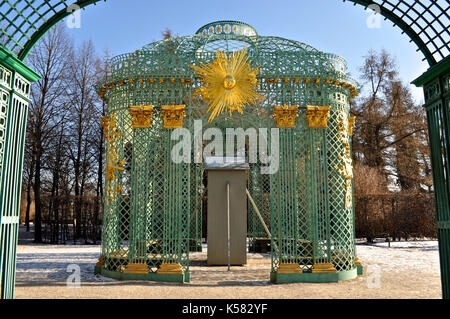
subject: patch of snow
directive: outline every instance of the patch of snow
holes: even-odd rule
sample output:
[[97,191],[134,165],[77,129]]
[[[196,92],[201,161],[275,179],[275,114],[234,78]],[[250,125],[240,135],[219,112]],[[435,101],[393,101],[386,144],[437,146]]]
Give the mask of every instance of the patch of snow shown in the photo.
[[381,271],[398,272],[406,270],[414,271],[416,273],[440,273],[439,258],[438,241],[409,241],[407,242],[391,242],[390,245],[386,242],[381,242],[369,245],[356,245],[356,254],[363,264],[363,266],[367,266],[376,265],[380,267]]
[[[94,268],[101,251],[101,245],[45,245],[31,244],[29,245],[18,245],[16,283],[25,282],[65,282],[73,272],[68,271],[70,265],[79,265],[81,282],[104,282],[117,280],[94,274]],[[406,271],[410,272],[416,276],[420,273],[440,273],[438,241],[409,241],[407,242],[392,242],[388,248],[388,242],[380,242],[373,244],[356,244],[356,254],[366,270],[375,265],[383,272],[397,273]],[[226,272],[208,268],[208,275],[213,276],[216,272],[219,277],[224,275],[228,280],[239,280],[246,282],[255,280],[250,271],[255,271],[265,279],[270,271],[270,254],[248,254],[248,258],[258,263],[246,265],[247,271],[243,272],[241,268],[238,273],[233,272],[226,274]],[[206,260],[207,247],[202,252],[190,253],[191,260]],[[203,278],[201,267],[191,266],[192,277],[198,279],[197,277]],[[268,263],[260,264],[265,259]],[[213,279],[208,277],[208,281]]]
[[17,253],[16,282],[27,281],[44,282],[52,281],[57,282],[66,281],[74,272],[70,270],[69,266],[76,265],[80,267],[80,282],[112,281],[116,280],[97,275],[94,275],[94,268],[100,254],[101,249],[99,245],[92,246],[62,245],[47,245],[31,244],[29,245],[18,245]]

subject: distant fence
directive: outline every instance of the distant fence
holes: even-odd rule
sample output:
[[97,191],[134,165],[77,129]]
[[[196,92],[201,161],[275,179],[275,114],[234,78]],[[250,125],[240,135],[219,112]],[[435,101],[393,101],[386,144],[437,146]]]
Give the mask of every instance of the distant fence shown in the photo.
[[[69,196],[60,196],[56,197],[44,196],[41,199],[42,229],[42,235],[44,243],[56,244],[77,243],[84,244],[88,243],[97,244],[101,239],[101,199],[97,197],[85,196],[81,197]],[[77,220],[75,212],[79,208],[81,219]],[[76,225],[78,224],[80,231],[79,236],[76,236]]]
[[437,238],[434,194],[384,194],[381,195],[355,196],[355,225],[357,238],[365,238],[370,242],[377,237],[391,238],[393,240],[428,237],[433,238]]
[[[434,198],[434,194],[385,194],[381,195],[373,195],[355,196],[355,230],[357,238],[366,238],[369,242],[376,238],[382,237],[394,240],[426,237],[431,238],[436,238],[436,222]],[[41,200],[42,214],[42,231],[43,241],[50,244],[85,243],[99,244],[101,237],[101,229],[102,211],[101,199],[97,197],[79,197],[76,204],[76,196],[61,196],[57,197],[43,196]],[[75,211],[77,204],[80,208],[81,219],[77,221]],[[76,226],[78,222],[81,230],[80,237],[76,237]]]

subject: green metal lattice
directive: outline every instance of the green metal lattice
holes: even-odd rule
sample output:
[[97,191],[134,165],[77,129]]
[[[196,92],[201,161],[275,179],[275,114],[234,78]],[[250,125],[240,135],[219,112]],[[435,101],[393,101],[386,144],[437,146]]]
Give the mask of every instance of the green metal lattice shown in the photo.
[[26,79],[16,72],[11,71],[0,65],[0,182],[2,186],[0,190],[0,299],[14,298],[15,269],[16,249],[18,236],[19,220],[19,210],[23,157],[25,141],[25,135],[28,103],[29,103],[30,84]]
[[[111,62],[112,73],[108,81],[99,85],[99,93],[108,103],[108,115],[117,114],[117,126],[121,134],[115,146],[120,157],[126,160],[124,172],[118,172],[118,183],[124,186],[114,199],[105,198],[103,241],[104,274],[124,273],[128,263],[146,263],[150,273],[146,279],[167,280],[158,278],[158,269],[162,263],[177,263],[181,265],[187,281],[189,277],[189,249],[201,246],[201,207],[203,187],[203,164],[174,164],[170,158],[170,152],[175,143],[171,138],[171,129],[164,129],[160,113],[161,105],[187,105],[184,126],[194,136],[194,120],[201,120],[203,131],[212,127],[219,129],[226,138],[228,129],[272,129],[276,127],[272,117],[274,105],[299,105],[299,117],[294,128],[280,128],[280,166],[277,173],[270,175],[261,174],[262,161],[252,162],[249,177],[249,191],[272,234],[272,239],[268,237],[253,208],[250,204],[248,237],[251,243],[260,238],[271,239],[272,271],[276,282],[296,278],[276,279],[280,263],[297,263],[307,275],[317,263],[332,263],[337,271],[335,279],[343,272],[356,272],[354,261],[354,230],[352,206],[345,208],[344,178],[335,167],[342,165],[340,157],[346,150],[339,138],[339,119],[349,117],[349,101],[356,92],[352,90],[356,85],[346,74],[346,62],[337,55],[323,53],[305,44],[281,38],[259,36],[249,25],[234,21],[219,21],[201,28],[196,35],[173,38],[148,45],[139,50],[113,58]],[[266,99],[255,106],[248,106],[242,115],[220,115],[208,124],[207,104],[192,92],[201,84],[190,66],[213,60],[217,49],[231,52],[247,47],[253,65],[261,65],[260,89]],[[320,129],[308,128],[305,113],[306,105],[327,105],[332,108],[328,128]],[[150,128],[132,128],[128,106],[154,105],[153,123]],[[246,141],[247,158],[254,152]],[[224,153],[227,147],[225,138],[222,142]]]
[[15,53],[20,60],[24,60],[32,48],[45,33],[58,22],[71,14],[74,10],[69,10],[73,5],[82,8],[100,1],[101,0],[86,0],[76,1],[56,0],[42,1],[2,0],[0,7],[1,26],[0,44],[4,46],[12,52]]
[[428,126],[431,149],[431,155],[437,216],[437,228],[439,243],[443,298],[450,299],[450,200],[449,196],[450,192],[450,179],[448,178],[450,171],[450,72],[450,58],[448,57],[413,82],[418,86],[423,86],[425,95],[425,109],[427,113]]
[[359,4],[365,7],[376,4],[379,8],[380,14],[394,23],[394,26],[398,26],[417,46],[421,50],[430,66],[439,62],[449,55],[450,51],[450,7],[447,0],[439,1],[428,0],[424,1],[410,0],[397,1],[389,0],[352,0],[355,4]]

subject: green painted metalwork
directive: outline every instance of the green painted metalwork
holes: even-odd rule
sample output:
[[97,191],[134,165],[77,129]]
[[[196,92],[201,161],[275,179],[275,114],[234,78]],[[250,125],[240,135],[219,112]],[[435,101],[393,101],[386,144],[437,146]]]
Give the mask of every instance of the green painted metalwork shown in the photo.
[[[410,37],[422,52],[432,68],[424,76],[429,79],[425,88],[426,93],[435,90],[434,74],[440,74],[442,70],[443,60],[448,56],[450,39],[449,32],[449,10],[448,1],[442,0],[433,1],[429,0],[418,1],[402,0],[396,1],[378,0],[374,1],[354,0],[348,0],[355,4],[359,4],[365,7],[372,4],[379,4],[381,15],[391,21]],[[68,15],[67,8],[70,4],[76,4],[82,8],[97,1],[61,1],[57,0],[41,1],[19,1],[3,0],[0,4],[1,29],[0,42],[1,52],[7,54],[9,61],[14,63],[7,64],[5,56],[1,56],[1,64],[7,67],[9,71],[2,68],[2,75],[12,76],[15,70],[27,79],[33,81],[34,74],[10,58],[16,55],[19,60],[23,60],[36,42],[49,28]],[[435,167],[441,167],[440,161],[445,161],[439,155],[441,151],[437,146],[441,143],[440,137],[444,136],[448,140],[448,128],[440,118],[446,111],[446,100],[442,96],[440,109],[430,107],[434,102],[427,102],[428,115],[433,117],[429,119],[429,123],[434,123],[434,128],[430,128],[430,133],[431,144],[436,146],[433,152],[435,160]],[[447,207],[449,194],[448,188],[440,189],[441,183],[436,186],[438,211]],[[14,242],[14,230],[9,237],[2,238],[2,262],[14,259],[12,255],[14,248],[5,252],[5,241]],[[448,260],[450,243],[444,242],[448,234],[440,239],[441,260]],[[261,182],[254,178],[249,186],[256,189],[261,188],[267,189],[268,181],[263,178]],[[443,284],[448,286],[450,263],[442,265]],[[436,170],[434,174],[435,181],[445,181],[444,170]],[[255,229],[250,232],[263,235],[256,221],[248,223]],[[109,217],[112,225],[114,220],[127,217],[122,212]],[[116,238],[121,234],[127,238],[128,234],[125,229],[116,229]],[[1,84],[2,96],[11,89]],[[130,200],[124,197],[120,205],[126,207]],[[262,206],[266,205],[267,199],[263,195],[259,201]],[[191,223],[197,230],[195,238],[199,238],[198,231],[199,223]],[[2,265],[3,269],[15,269],[11,264]],[[7,98],[8,102],[14,94],[11,90]],[[9,126],[5,126],[3,131],[11,133]],[[444,292],[444,297],[449,298],[448,288]],[[445,220],[441,220],[439,225],[447,225]],[[439,218],[445,218],[446,214],[442,213]],[[190,181],[194,185],[200,182]],[[6,113],[11,112],[6,107]],[[197,194],[191,189],[191,194]],[[196,233],[191,228],[191,234]],[[14,125],[6,121],[7,125]],[[2,107],[7,104],[3,101]],[[16,96],[27,97],[19,94]],[[5,139],[0,139],[4,143]],[[2,205],[2,215],[4,209]]]
[[22,174],[22,169],[27,114],[29,100],[30,86],[29,82],[23,77],[15,71],[7,69],[0,61],[0,187],[0,283],[0,297],[4,299],[14,298],[15,267],[16,251],[19,223],[19,215],[20,197]]
[[356,268],[350,270],[342,271],[335,273],[324,273],[320,274],[314,273],[292,274],[283,274],[271,273],[270,277],[270,281],[282,284],[283,283],[319,283],[338,282],[342,280],[348,280],[353,279],[358,276],[358,271]]
[[[130,274],[119,278],[145,278],[153,280],[165,280],[171,276],[155,274],[161,263],[179,263],[185,272],[184,276],[174,276],[183,280],[189,280],[188,262],[189,242],[198,248],[197,242],[193,242],[189,236],[191,234],[190,223],[201,224],[201,220],[192,219],[191,212],[197,219],[202,217],[196,213],[198,209],[191,208],[191,192],[190,169],[196,169],[185,164],[176,165],[171,161],[170,152],[174,143],[170,138],[171,129],[164,129],[159,110],[155,110],[151,128],[133,128],[128,106],[135,105],[146,105],[164,101],[163,96],[154,98],[158,94],[165,95],[167,86],[158,82],[152,87],[149,83],[141,84],[137,80],[131,84],[128,78],[125,86],[118,85],[109,92],[108,115],[116,114],[120,138],[113,144],[120,159],[125,159],[124,172],[118,171],[114,189],[118,184],[123,185],[120,194],[111,196],[106,194],[104,205],[102,252],[104,259],[104,271],[123,273],[128,263],[147,263],[149,270],[148,276],[141,274],[137,277]],[[199,234],[197,226],[192,231],[197,241]]]
[[446,57],[450,52],[450,9],[448,1],[432,1],[434,0],[419,1],[379,0],[350,0],[348,1],[367,7],[374,4],[378,6],[380,14],[394,23],[394,26],[398,26],[417,46],[423,53],[430,66],[434,65]]
[[450,182],[449,178],[450,168],[450,64],[450,58],[448,57],[413,82],[418,86],[423,86],[425,98],[425,107],[427,114],[431,150],[435,195],[437,211],[437,219],[441,272],[443,298],[450,299],[450,231],[449,227],[450,221]]
[[0,45],[0,60],[3,66],[11,70],[15,70],[28,81],[33,82],[40,80],[40,76],[21,61],[13,54],[6,49]]
[[[203,169],[203,163],[175,164],[170,157],[170,152],[177,141],[171,141],[171,129],[164,129],[160,114],[161,105],[187,105],[184,126],[194,136],[195,120],[199,120],[204,131],[212,127],[218,128],[227,139],[221,141],[225,153],[228,137],[236,137],[231,129],[254,130],[275,128],[272,109],[274,105],[300,105],[295,128],[280,128],[279,135],[280,140],[279,170],[274,174],[260,174],[263,163],[259,160],[252,164],[249,176],[249,190],[272,234],[272,274],[277,273],[280,263],[296,263],[306,273],[310,273],[315,263],[332,263],[338,272],[354,270],[354,230],[352,205],[345,207],[345,177],[335,168],[342,165],[341,157],[345,152],[345,146],[339,138],[341,120],[346,120],[349,114],[349,101],[354,93],[351,88],[357,86],[346,74],[346,61],[335,54],[323,53],[303,43],[276,37],[257,36],[256,31],[246,24],[235,21],[219,21],[201,28],[196,35],[179,37],[152,43],[132,53],[119,56],[111,59],[111,75],[107,82],[99,84],[98,91],[108,103],[108,115],[116,114],[120,138],[114,146],[120,158],[125,160],[124,172],[118,172],[118,183],[124,186],[115,196],[106,195],[105,200],[102,253],[105,271],[124,273],[128,263],[146,263],[150,274],[146,278],[163,281],[157,272],[161,263],[177,263],[181,265],[185,275],[189,276],[189,245],[200,247],[201,212]],[[248,106],[242,114],[221,114],[209,124],[206,103],[192,92],[201,84],[190,66],[212,61],[218,49],[231,52],[247,47],[252,65],[260,65],[260,89],[266,99],[256,106]],[[327,128],[307,128],[306,105],[326,105],[332,108]],[[150,128],[132,128],[128,106],[154,105],[153,121]],[[248,236],[251,242],[258,238],[268,238],[250,203]],[[247,157],[260,156],[259,150],[250,148],[246,141]],[[307,278],[322,278],[320,273]]]
[[59,0],[37,1],[5,0],[0,4],[1,30],[0,43],[17,55],[20,60],[24,60],[32,48],[43,35],[52,27],[61,20],[70,15],[72,11],[66,9],[74,5],[83,8],[89,5],[99,2],[101,0],[87,0],[73,1]]

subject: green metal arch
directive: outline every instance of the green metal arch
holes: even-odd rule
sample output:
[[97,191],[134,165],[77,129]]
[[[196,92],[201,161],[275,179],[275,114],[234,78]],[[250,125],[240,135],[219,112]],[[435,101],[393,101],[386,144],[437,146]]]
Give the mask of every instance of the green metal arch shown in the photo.
[[[24,47],[18,56],[19,60],[24,60],[35,44],[44,36],[47,31],[57,23],[63,19],[71,14],[65,8],[57,13],[44,23],[33,35],[26,43]],[[81,8],[83,8],[91,4],[95,4],[101,0],[81,0],[83,1],[78,1],[74,3]]]
[[[430,66],[435,65],[450,53],[450,7],[447,0],[426,0],[422,1],[390,0],[347,0],[366,8],[372,5],[378,5],[380,9],[380,14],[400,28],[402,33],[406,33],[410,40],[416,44],[418,48],[424,55]],[[3,28],[1,36],[5,37],[6,41],[0,42],[8,49],[14,52],[20,60],[24,60],[32,48],[37,42],[50,28],[70,14],[67,10],[70,1],[58,0],[36,1],[26,1],[27,5],[23,5],[23,1],[3,0],[0,5],[2,21],[7,21],[7,25]],[[82,8],[100,1],[101,0],[82,0],[73,2],[69,5],[75,4]],[[40,18],[33,22],[29,22],[27,18],[36,13]],[[44,15],[51,12],[55,13],[47,19]],[[31,29],[36,29],[30,36],[27,32]],[[28,39],[24,44],[20,43],[24,38]],[[14,32],[7,32],[11,28],[15,28]],[[27,23],[32,25],[26,27]]]
[[[101,0],[81,0],[77,1],[59,0],[34,1],[8,0],[2,0],[0,7],[0,25],[1,29],[0,38],[0,45],[9,50],[16,55],[19,60],[23,61],[27,56],[33,47],[45,34],[51,28],[60,21],[72,13],[67,10],[70,6],[77,5],[80,9],[92,4],[95,4]],[[22,4],[26,1],[26,5]]]
[[[401,29],[403,33],[407,34],[411,41],[413,41],[424,55],[430,66],[434,65],[439,61],[447,56],[450,50],[449,40],[445,41],[445,38],[449,39],[450,18],[448,12],[450,7],[442,8],[438,1],[431,1],[429,6],[425,6],[421,1],[415,1],[411,4],[406,1],[396,1],[380,0],[376,1],[364,0],[349,0],[349,1],[363,6],[367,8],[372,5],[378,5],[382,16],[391,21]],[[432,5],[441,10],[441,14],[437,15],[431,10]],[[432,16],[434,20],[428,21],[422,16],[426,13]],[[433,24],[434,23],[440,25],[443,29],[439,32]],[[429,24],[423,25],[419,24],[420,18]],[[435,35],[428,34],[427,28],[431,29]],[[417,15],[417,19],[412,19],[411,13]],[[418,6],[422,7],[424,11],[419,13]],[[408,23],[404,18],[406,17],[413,22]],[[443,45],[436,44],[438,39]],[[427,40],[425,41],[421,38],[421,34]],[[420,30],[417,32],[413,29],[415,28]],[[446,48],[447,54],[443,52]],[[392,9],[388,9],[388,4]],[[447,37],[443,36],[447,32]],[[444,22],[446,17],[447,24]],[[436,59],[435,55],[439,56]]]

